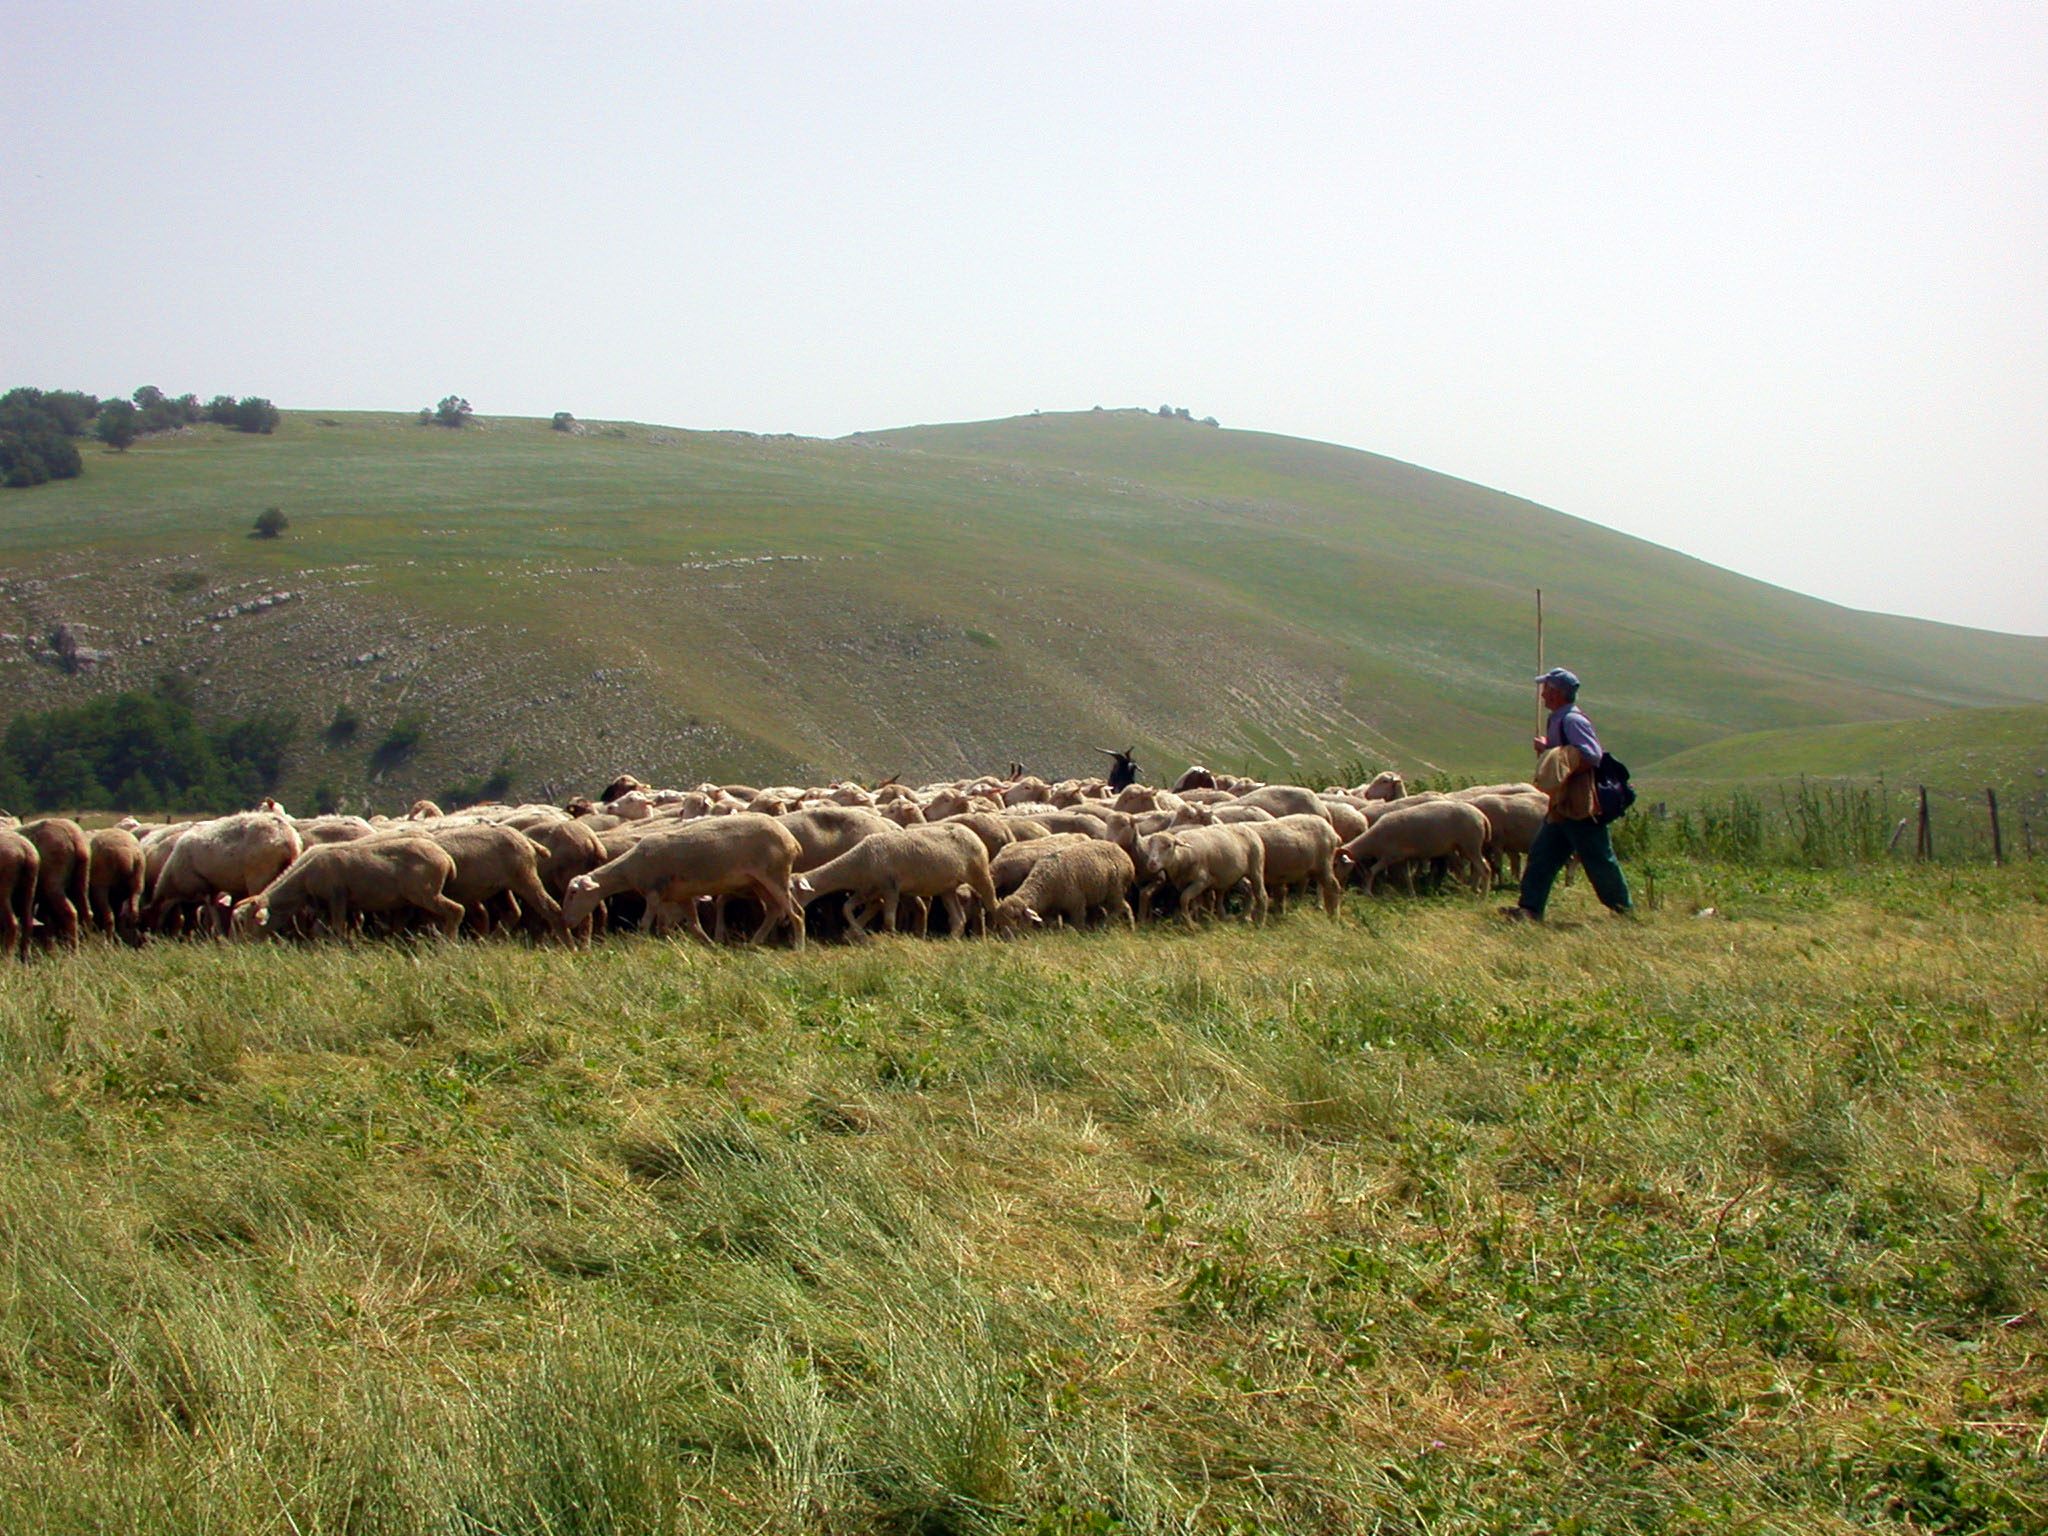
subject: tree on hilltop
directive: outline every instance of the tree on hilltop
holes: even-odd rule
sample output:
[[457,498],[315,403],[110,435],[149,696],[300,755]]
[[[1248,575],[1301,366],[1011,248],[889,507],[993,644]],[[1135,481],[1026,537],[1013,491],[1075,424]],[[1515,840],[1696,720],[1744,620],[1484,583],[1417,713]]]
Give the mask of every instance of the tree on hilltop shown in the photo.
[[472,413],[471,403],[464,399],[452,394],[442,399],[431,411],[423,407],[420,413],[421,425],[431,424],[449,428],[462,428]]

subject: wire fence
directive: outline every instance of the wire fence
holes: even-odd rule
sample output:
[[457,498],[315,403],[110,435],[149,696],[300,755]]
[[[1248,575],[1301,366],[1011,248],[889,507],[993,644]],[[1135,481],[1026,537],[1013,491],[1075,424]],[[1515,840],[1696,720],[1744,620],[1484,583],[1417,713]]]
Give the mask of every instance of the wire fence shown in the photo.
[[1644,803],[1615,827],[1615,847],[1623,858],[1671,855],[1750,863],[1778,863],[1808,867],[1842,867],[1885,860],[1915,860],[1963,863],[2008,863],[2039,858],[2048,840],[2048,819],[2039,795],[2002,797],[1992,786],[1974,794],[1919,785],[1859,784],[1801,779],[1762,788],[1737,788],[1683,808]]

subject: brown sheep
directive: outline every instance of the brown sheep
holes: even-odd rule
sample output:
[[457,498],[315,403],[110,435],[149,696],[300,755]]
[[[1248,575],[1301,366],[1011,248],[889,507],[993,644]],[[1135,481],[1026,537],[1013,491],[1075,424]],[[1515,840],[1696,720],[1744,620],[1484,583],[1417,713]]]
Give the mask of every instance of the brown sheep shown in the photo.
[[10,827],[0,831],[0,953],[10,953],[25,958],[32,929],[38,889],[40,854],[36,843]]
[[1460,792],[1454,797],[1473,805],[1485,815],[1490,825],[1487,856],[1493,879],[1497,884],[1501,878],[1503,858],[1508,861],[1514,880],[1520,881],[1524,858],[1545,821],[1549,808],[1549,798],[1532,786],[1527,793]]
[[62,818],[48,818],[21,825],[16,830],[35,845],[40,859],[37,890],[36,915],[56,942],[76,948],[82,927],[89,919],[89,844],[86,832],[74,821]]
[[[571,881],[601,866],[609,857],[598,835],[580,820],[542,813],[518,813],[504,824],[522,832],[549,855],[538,869],[543,884],[558,906],[566,900]],[[584,940],[591,937],[593,922],[590,918],[572,928],[565,924],[564,931]]]
[[132,832],[117,826],[94,831],[88,838],[88,903],[92,927],[101,934],[116,935],[133,946],[141,944],[140,909],[145,887],[145,856],[141,843]]

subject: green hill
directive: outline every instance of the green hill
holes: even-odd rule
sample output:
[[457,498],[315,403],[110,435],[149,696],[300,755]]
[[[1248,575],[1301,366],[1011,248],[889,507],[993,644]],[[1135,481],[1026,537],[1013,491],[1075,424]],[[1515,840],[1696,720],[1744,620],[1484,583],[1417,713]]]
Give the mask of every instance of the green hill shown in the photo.
[[[0,496],[0,672],[10,716],[187,673],[214,715],[287,706],[304,727],[286,787],[368,788],[370,750],[400,721],[419,725],[419,750],[367,790],[381,804],[510,765],[522,790],[589,788],[617,770],[663,780],[934,776],[1019,762],[1051,775],[1094,768],[1093,746],[1130,746],[1157,777],[1190,762],[1305,778],[1358,762],[1491,775],[1525,766],[1533,706],[1533,590],[1544,589],[1549,659],[1581,670],[1604,730],[1638,769],[1741,733],[1919,719],[1938,711],[2048,703],[2048,641],[1859,613],[1770,586],[1506,495],[1356,450],[1115,410],[869,433],[833,440],[494,418],[451,432],[398,415],[290,412],[268,439],[203,427],[88,456],[83,478]],[[88,655],[75,675],[57,667],[45,641],[62,622]],[[329,748],[319,731],[344,704],[363,721],[354,739]],[[291,524],[281,540],[249,537],[256,515],[276,505]]]

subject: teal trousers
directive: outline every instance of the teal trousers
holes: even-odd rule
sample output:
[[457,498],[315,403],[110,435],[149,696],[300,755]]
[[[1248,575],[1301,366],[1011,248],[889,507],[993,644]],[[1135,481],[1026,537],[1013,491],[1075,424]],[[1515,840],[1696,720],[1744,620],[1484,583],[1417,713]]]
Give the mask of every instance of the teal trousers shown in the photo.
[[1576,853],[1599,900],[1611,910],[1624,911],[1631,908],[1630,891],[1612,848],[1607,828],[1590,819],[1546,822],[1528,851],[1519,897],[1520,906],[1540,916],[1545,909],[1555,879],[1572,856]]

